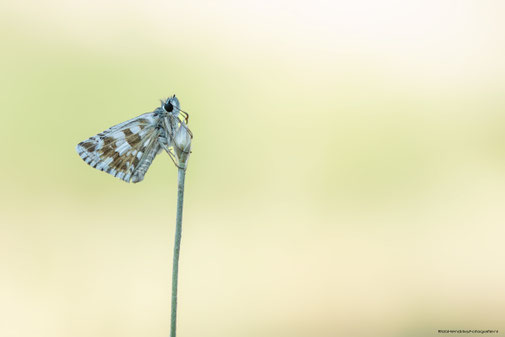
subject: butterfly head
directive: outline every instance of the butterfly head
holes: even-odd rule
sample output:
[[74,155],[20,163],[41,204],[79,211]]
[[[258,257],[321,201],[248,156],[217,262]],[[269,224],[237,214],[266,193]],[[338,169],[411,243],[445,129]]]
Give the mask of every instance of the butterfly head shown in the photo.
[[162,101],[162,106],[165,111],[169,113],[174,115],[178,115],[180,111],[180,105],[179,101],[174,94],[173,96],[168,98],[164,101]]

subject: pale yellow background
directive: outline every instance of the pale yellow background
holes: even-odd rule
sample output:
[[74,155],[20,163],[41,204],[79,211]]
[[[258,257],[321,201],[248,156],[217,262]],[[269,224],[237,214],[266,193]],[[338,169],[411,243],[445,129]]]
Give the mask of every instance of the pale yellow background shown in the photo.
[[0,283],[0,337],[99,337],[168,336],[171,263],[176,198],[176,169],[165,154],[156,160],[141,185],[128,184],[87,166],[75,153],[75,144],[113,125],[155,108],[161,98],[176,93],[191,116],[190,124],[195,136],[187,177],[181,260],[178,336],[320,336],[437,336],[437,329],[505,329],[505,3],[501,1],[209,1],[5,1],[0,4],[1,68]]

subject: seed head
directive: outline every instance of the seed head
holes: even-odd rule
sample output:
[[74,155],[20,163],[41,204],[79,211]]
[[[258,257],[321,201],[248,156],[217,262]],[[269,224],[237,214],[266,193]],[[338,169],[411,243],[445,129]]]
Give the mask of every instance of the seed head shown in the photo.
[[177,159],[179,162],[179,164],[185,166],[187,159],[189,156],[191,148],[192,133],[191,132],[183,121],[181,121],[175,133],[174,137],[174,141],[175,145],[174,148]]

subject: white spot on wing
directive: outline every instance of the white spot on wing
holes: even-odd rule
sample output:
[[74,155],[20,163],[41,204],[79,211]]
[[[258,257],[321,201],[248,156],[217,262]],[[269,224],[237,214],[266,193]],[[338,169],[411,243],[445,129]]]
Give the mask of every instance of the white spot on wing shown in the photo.
[[112,134],[112,137],[115,139],[123,139],[125,138],[125,134],[122,132],[116,132]]
[[112,161],[113,159],[112,157],[108,157],[107,159],[99,163],[96,167],[96,168],[100,170],[103,169],[107,168]]
[[104,143],[103,140],[99,140],[96,146],[96,150],[100,150],[103,146]]
[[123,142],[116,150],[116,152],[118,152],[120,156],[127,152],[131,147],[128,142]]

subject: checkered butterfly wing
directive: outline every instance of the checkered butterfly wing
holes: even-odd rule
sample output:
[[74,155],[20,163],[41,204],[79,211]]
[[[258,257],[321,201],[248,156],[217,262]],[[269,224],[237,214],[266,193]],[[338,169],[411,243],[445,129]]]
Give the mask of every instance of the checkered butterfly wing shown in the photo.
[[104,171],[126,182],[141,182],[143,178],[154,158],[161,150],[159,139],[163,132],[163,128],[159,127],[160,123],[160,115],[155,112],[150,112],[114,126],[78,144],[76,149],[80,157],[89,165],[99,170]]

